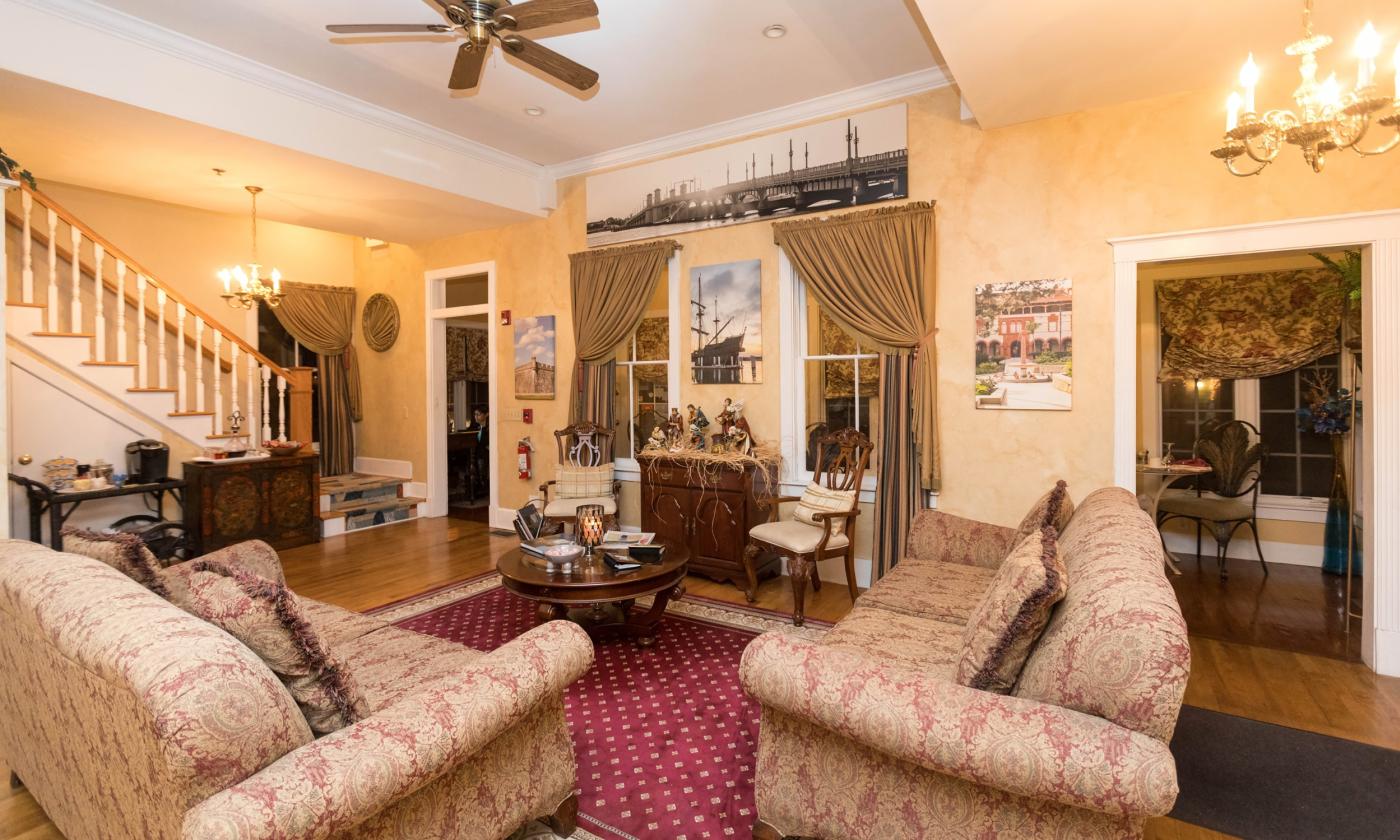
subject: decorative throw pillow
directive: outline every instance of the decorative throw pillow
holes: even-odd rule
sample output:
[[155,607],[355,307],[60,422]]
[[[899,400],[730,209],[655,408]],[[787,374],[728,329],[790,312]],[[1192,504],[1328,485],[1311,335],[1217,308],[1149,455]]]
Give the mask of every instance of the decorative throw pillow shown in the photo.
[[962,635],[956,678],[959,683],[970,687],[1005,694],[1013,687],[1032,648],[1046,627],[1053,608],[1066,595],[1066,572],[1058,553],[1055,528],[1047,526],[1022,540],[1001,565],[990,587],[971,615]]
[[1074,505],[1067,492],[1067,483],[1060,479],[1053,488],[1038,499],[1022,520],[1017,530],[1016,543],[1047,525],[1056,529],[1057,536],[1062,533],[1072,517],[1074,510]]
[[578,466],[562,464],[558,467],[556,487],[556,498],[572,499],[611,496],[613,492],[614,464],[604,464],[593,466]]
[[[809,483],[792,513],[795,520],[819,527],[824,523],[815,514],[834,512],[846,512],[851,510],[856,500],[856,490],[836,490],[825,487],[814,481]],[[831,535],[836,536],[844,532],[846,522],[843,518],[832,521]]]
[[[278,554],[269,544],[260,540],[250,540],[231,545],[195,559],[221,564],[285,586],[285,578]],[[160,571],[159,578],[166,588],[165,597],[178,604],[181,599],[187,599],[188,579],[194,561],[176,563]]]
[[120,571],[162,597],[169,597],[162,578],[163,566],[140,538],[133,534],[120,532],[98,532],[66,526],[62,532],[64,551],[98,560]]
[[296,596],[283,585],[215,561],[200,559],[188,563],[187,587],[175,591],[173,601],[187,611],[225,630],[258,655],[287,687],[316,735],[325,735],[363,719],[369,713],[365,698],[342,663],[334,656],[306,618]]

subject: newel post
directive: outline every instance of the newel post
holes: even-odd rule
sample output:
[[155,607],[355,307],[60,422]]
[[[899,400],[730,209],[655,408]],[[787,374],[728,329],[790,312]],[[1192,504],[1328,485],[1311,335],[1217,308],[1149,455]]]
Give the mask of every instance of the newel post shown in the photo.
[[315,368],[310,367],[290,367],[288,371],[288,411],[287,426],[289,439],[298,441],[308,448],[313,439],[312,379]]

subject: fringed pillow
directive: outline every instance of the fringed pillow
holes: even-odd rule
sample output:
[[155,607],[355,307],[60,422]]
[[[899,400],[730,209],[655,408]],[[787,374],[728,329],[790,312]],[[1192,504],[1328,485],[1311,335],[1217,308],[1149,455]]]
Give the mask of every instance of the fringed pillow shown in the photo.
[[1058,552],[1055,528],[1047,526],[1021,541],[1001,564],[990,587],[971,615],[962,635],[956,678],[961,685],[1004,694],[1012,689],[1033,647],[1047,626],[1053,607],[1066,595],[1066,571]]
[[313,732],[322,736],[361,720],[369,714],[366,700],[349,673],[308,622],[295,595],[281,584],[214,561],[200,559],[189,562],[186,586],[175,590],[172,600],[183,609],[223,629],[251,649],[279,676],[299,706]]
[[[230,545],[195,559],[221,564],[285,586],[285,578],[278,554],[269,544],[260,540],[252,540]],[[188,588],[188,579],[193,562],[181,562],[163,569],[158,576],[166,588],[166,597],[173,602],[189,598],[182,592]]]
[[1026,537],[1046,526],[1054,527],[1057,535],[1063,532],[1073,515],[1074,505],[1067,492],[1067,483],[1060,479],[1053,488],[1038,499],[1025,516],[1018,527],[1016,540],[1017,544]]
[[163,566],[140,538],[133,534],[121,532],[98,532],[69,526],[62,530],[64,551],[98,560],[121,572],[162,597],[168,597],[167,589],[162,578]]
[[[856,490],[837,490],[825,487],[814,481],[809,483],[793,511],[793,519],[821,528],[824,522],[817,514],[851,511],[856,503]],[[832,521],[831,535],[836,536],[844,533],[846,523],[845,519],[836,519]]]

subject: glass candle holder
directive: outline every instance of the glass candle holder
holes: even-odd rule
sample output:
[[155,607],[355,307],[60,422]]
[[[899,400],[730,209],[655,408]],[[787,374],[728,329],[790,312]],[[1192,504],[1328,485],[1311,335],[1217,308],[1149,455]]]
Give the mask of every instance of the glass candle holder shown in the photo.
[[591,556],[598,545],[602,542],[603,532],[604,510],[603,506],[598,504],[581,505],[576,509],[577,537],[579,544],[583,546],[587,554]]

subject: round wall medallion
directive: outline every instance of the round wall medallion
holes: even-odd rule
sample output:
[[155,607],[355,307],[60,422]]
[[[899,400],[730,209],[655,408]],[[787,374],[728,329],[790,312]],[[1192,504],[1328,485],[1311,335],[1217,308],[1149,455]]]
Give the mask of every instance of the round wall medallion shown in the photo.
[[397,306],[393,299],[383,293],[376,293],[369,298],[364,307],[362,317],[363,330],[366,342],[371,349],[382,353],[392,347],[397,338],[399,330],[399,314]]

